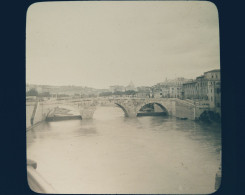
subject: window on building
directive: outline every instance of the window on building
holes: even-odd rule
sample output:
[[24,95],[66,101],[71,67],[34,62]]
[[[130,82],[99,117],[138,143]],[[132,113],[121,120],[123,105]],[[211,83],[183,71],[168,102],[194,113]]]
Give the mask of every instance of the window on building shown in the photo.
[[211,97],[211,101],[213,101],[212,95]]

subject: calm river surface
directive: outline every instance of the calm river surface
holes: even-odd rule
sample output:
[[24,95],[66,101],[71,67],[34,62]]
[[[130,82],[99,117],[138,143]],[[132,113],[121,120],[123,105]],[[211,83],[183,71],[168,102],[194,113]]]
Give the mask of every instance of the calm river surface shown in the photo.
[[138,193],[156,193],[160,194],[169,193],[181,193],[206,194],[214,192],[215,175],[220,164],[221,134],[221,128],[219,124],[209,124],[199,123],[188,120],[179,120],[173,117],[147,117],[125,118],[122,109],[115,107],[98,107],[92,120],[75,120],[51,122],[45,122],[31,130],[27,131],[27,157],[38,162],[37,171],[60,193],[114,193],[125,193],[129,194]]

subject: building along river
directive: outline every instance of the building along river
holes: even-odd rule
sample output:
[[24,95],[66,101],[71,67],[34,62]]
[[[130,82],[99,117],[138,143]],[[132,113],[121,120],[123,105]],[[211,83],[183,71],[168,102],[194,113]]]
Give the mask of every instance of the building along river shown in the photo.
[[27,132],[27,158],[37,161],[37,171],[56,189],[58,193],[92,193],[120,194],[124,193],[128,194],[139,193],[164,194],[168,193],[185,194],[206,194],[214,192],[215,176],[220,165],[221,137],[221,125],[214,123],[208,124],[187,120],[179,120],[174,117],[162,116],[152,116],[132,118],[125,118],[122,110],[117,107],[98,107],[92,119],[45,122]]

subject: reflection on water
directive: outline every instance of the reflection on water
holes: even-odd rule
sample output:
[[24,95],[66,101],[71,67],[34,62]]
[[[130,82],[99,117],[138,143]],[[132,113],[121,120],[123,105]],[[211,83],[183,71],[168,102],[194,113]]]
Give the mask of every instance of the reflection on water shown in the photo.
[[136,193],[177,193],[184,193],[205,194],[214,192],[214,186],[215,176],[220,162],[221,138],[219,124],[207,124],[199,123],[187,120],[179,120],[173,117],[163,117],[157,116],[151,117],[125,118],[123,111],[116,107],[101,107],[96,110],[93,120],[83,120],[61,121],[44,123],[27,132],[27,157],[38,162],[38,170],[53,186],[59,193],[125,193],[129,194]]

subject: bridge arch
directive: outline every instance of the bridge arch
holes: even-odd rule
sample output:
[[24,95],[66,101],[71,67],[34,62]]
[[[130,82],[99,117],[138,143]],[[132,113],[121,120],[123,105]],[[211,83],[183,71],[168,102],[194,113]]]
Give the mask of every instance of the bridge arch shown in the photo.
[[49,120],[55,116],[55,112],[58,107],[59,106],[54,106],[56,107],[52,107],[46,112],[48,113],[45,113],[43,117],[44,117],[44,120],[49,121],[51,121]]
[[148,102],[144,103],[139,106],[138,105],[137,112],[138,114],[142,108],[148,105],[153,104],[154,105],[155,104],[159,106],[162,110],[164,112],[168,115],[169,115],[169,112],[167,108],[166,109],[166,105],[165,107],[162,103],[156,102]]
[[169,113],[166,107],[159,103],[153,103],[159,106],[163,111],[167,113],[168,116],[169,114]]
[[45,117],[45,120],[47,120],[47,118],[51,117],[53,115],[54,109],[54,108],[51,110],[49,110]]
[[123,110],[126,117],[130,116],[129,115],[127,111],[123,106],[118,103],[115,103],[117,106]]
[[64,116],[61,116],[62,119],[62,117],[66,118],[67,117],[68,119],[70,114],[65,115],[70,111],[74,112],[73,113],[73,117],[74,116],[78,117],[80,115],[81,119],[82,117],[82,115],[80,113],[77,105],[65,105],[59,104],[61,105],[55,105],[55,107],[50,108],[46,114],[45,115],[45,120],[49,120],[47,121],[54,120],[51,118],[59,117],[60,114]]

